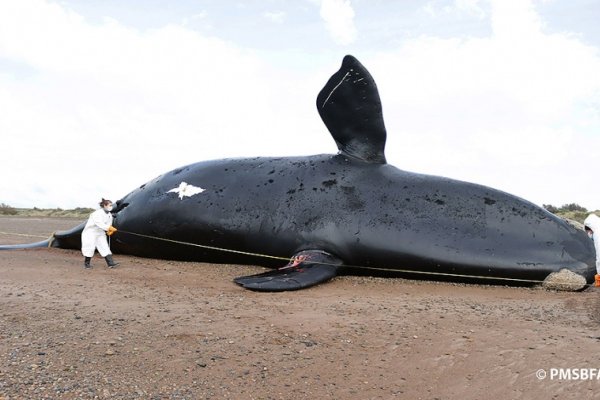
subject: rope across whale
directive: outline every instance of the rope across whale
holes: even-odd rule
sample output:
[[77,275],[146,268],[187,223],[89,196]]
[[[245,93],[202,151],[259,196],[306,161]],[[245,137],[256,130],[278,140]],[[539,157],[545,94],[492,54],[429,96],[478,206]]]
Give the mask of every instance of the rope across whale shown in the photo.
[[[120,229],[117,233],[132,235],[149,239],[172,243],[182,245],[196,247],[204,249],[238,254],[267,259],[284,261],[288,264],[280,269],[292,268],[300,265],[304,261],[310,261],[304,258],[292,257],[283,257],[266,254],[252,252],[248,252],[220,247],[206,245],[148,235],[127,231]],[[505,281],[527,283],[542,283],[543,280],[524,279],[493,276],[480,276],[450,273],[422,271],[403,269],[352,265],[344,265],[344,267],[362,270],[413,274],[475,279],[483,279],[493,281]],[[0,234],[40,238],[47,238],[44,236],[6,232],[0,232]],[[316,261],[311,261],[313,264],[334,265],[329,263]],[[52,242],[54,235],[49,238],[48,247],[51,247]]]

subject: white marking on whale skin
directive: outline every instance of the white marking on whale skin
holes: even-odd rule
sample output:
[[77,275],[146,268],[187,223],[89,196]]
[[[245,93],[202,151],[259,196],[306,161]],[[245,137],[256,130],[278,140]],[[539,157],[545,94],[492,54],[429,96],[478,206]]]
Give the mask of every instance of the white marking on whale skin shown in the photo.
[[335,90],[339,87],[350,73],[351,72],[347,72],[337,85],[334,87],[325,100],[322,105],[322,107],[323,109],[329,99],[332,95]]
[[168,191],[168,193],[169,193],[173,192],[178,194],[180,199],[183,200],[184,197],[190,197],[197,194],[201,193],[205,191],[205,189],[198,187],[192,185],[185,182],[181,182],[179,186],[175,188]]

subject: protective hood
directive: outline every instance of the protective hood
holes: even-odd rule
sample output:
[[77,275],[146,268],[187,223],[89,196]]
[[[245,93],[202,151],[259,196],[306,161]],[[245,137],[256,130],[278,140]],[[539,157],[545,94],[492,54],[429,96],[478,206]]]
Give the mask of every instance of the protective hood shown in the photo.
[[599,217],[595,214],[591,214],[585,219],[584,224],[585,226],[591,228],[595,235],[600,233],[600,217]]

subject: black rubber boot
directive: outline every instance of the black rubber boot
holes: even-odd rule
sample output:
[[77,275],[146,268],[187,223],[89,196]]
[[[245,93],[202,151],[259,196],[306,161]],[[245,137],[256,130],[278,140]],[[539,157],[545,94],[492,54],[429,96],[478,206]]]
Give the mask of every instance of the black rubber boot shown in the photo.
[[91,257],[85,257],[84,260],[84,268],[88,269],[92,268],[91,263],[90,265]]
[[117,266],[119,264],[115,262],[112,257],[112,254],[110,254],[105,257],[105,258],[107,265],[109,268],[113,268]]

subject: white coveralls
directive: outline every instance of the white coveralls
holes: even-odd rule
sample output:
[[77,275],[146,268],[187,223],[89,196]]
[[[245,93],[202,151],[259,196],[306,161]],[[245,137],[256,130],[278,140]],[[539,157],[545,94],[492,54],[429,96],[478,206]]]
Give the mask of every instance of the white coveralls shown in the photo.
[[590,214],[584,221],[584,225],[592,229],[593,233],[593,238],[596,254],[596,264],[597,274],[600,274],[600,217],[594,214]]
[[99,209],[91,214],[82,232],[81,238],[82,244],[82,252],[85,257],[93,257],[96,247],[102,257],[112,254],[109,247],[107,239],[106,232],[112,224],[113,218],[111,213],[107,212],[103,209]]

